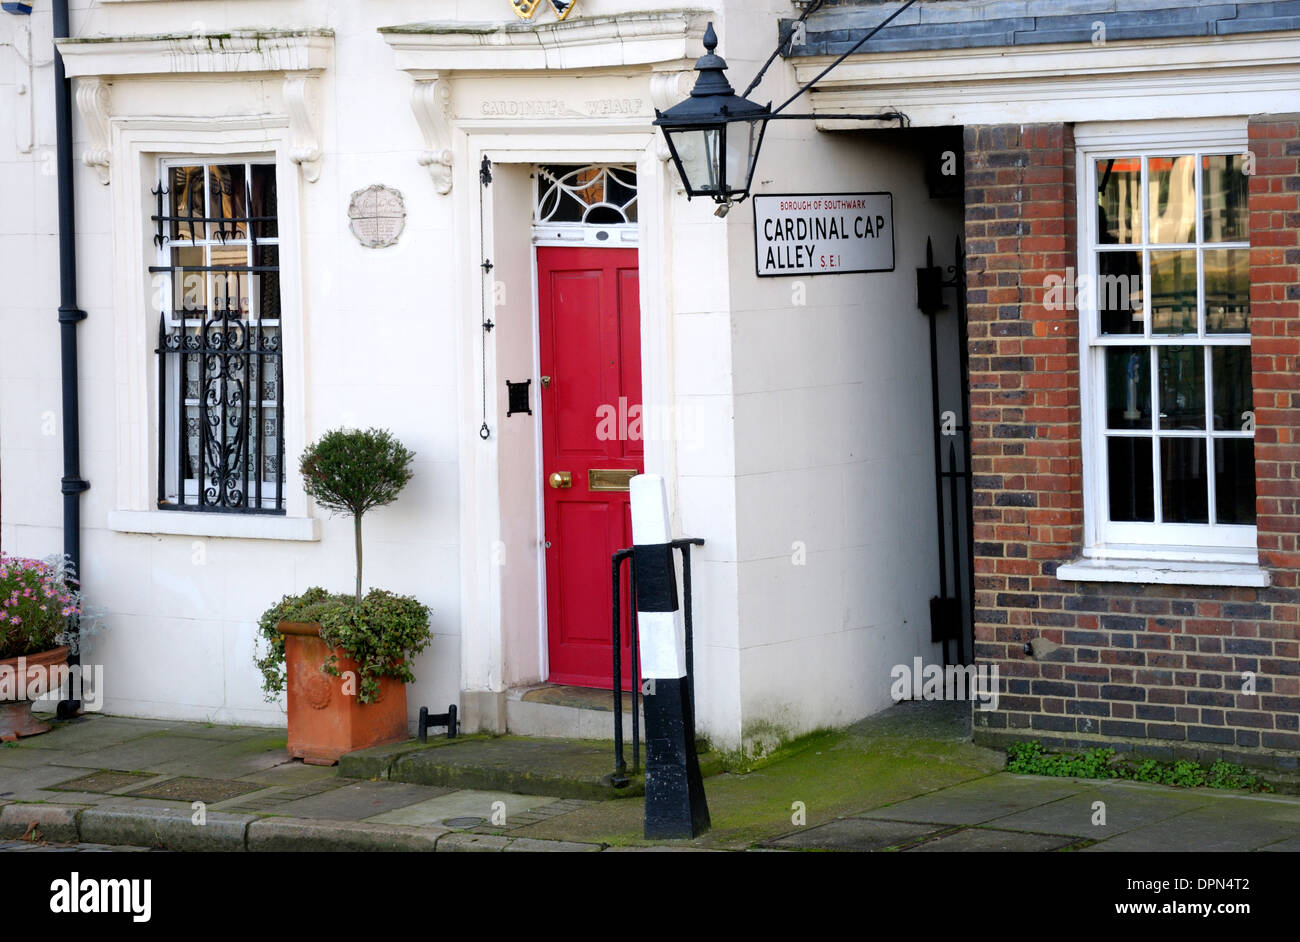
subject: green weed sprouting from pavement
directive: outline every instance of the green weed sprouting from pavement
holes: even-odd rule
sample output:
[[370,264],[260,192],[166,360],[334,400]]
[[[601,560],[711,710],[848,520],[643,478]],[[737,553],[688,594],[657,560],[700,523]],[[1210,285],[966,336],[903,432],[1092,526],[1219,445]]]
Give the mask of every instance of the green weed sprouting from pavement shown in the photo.
[[1093,779],[1122,779],[1188,788],[1203,787],[1209,788],[1271,792],[1272,787],[1246,771],[1243,766],[1219,760],[1207,767],[1186,759],[1169,762],[1149,758],[1139,759],[1129,755],[1118,756],[1113,748],[1096,748],[1080,753],[1048,753],[1038,741],[1011,744],[1008,751],[1007,771],[1022,774]]

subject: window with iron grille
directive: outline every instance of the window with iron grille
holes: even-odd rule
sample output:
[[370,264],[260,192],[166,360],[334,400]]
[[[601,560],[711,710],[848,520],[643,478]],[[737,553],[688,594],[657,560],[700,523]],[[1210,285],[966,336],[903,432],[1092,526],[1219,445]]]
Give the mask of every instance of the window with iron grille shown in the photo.
[[204,162],[192,158],[162,161],[154,216],[158,264],[151,266],[159,309],[157,335],[157,504],[165,510],[284,514],[283,352],[279,272],[279,242],[275,165],[268,160]]

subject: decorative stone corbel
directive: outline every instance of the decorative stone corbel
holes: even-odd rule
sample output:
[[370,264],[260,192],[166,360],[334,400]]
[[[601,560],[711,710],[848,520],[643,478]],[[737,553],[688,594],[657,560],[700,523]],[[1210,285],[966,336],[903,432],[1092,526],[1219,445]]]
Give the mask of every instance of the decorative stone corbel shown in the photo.
[[[678,69],[653,72],[650,77],[649,89],[653,106],[658,111],[664,111],[689,97],[693,84],[693,71]],[[661,161],[668,161],[671,155],[661,133],[656,130],[657,146],[656,153]]]
[[283,94],[289,115],[292,138],[291,160],[300,166],[304,177],[309,182],[315,182],[319,179],[323,154],[321,145],[317,91],[318,82],[316,75],[309,73],[287,73],[284,81]]
[[449,77],[436,75],[431,77],[415,79],[412,95],[412,108],[425,140],[425,147],[418,159],[419,164],[428,168],[438,194],[450,194],[453,185],[451,139],[451,90]]
[[89,138],[89,146],[82,153],[83,163],[97,171],[101,184],[108,184],[110,180],[109,126],[110,96],[108,84],[98,78],[87,77],[77,80],[76,99],[78,109]]

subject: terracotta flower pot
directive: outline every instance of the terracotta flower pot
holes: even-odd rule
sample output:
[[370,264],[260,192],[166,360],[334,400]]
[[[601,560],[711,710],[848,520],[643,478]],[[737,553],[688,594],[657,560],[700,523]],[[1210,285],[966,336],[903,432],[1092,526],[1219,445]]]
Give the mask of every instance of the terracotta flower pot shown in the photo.
[[4,679],[0,684],[0,740],[10,742],[20,737],[34,735],[49,731],[53,727],[32,717],[33,701],[25,698],[26,693],[44,694],[48,691],[48,669],[66,662],[68,647],[61,646],[49,651],[0,660],[0,674]]
[[[288,751],[293,756],[313,765],[333,765],[345,753],[375,745],[403,741],[408,738],[405,683],[387,676],[379,679],[379,692],[375,703],[361,704],[354,692],[359,680],[353,680],[349,686],[351,692],[344,692],[345,677],[331,675],[320,670],[332,651],[319,636],[320,624],[281,622],[276,628],[285,638],[288,722]],[[358,664],[336,648],[338,671],[358,673]]]

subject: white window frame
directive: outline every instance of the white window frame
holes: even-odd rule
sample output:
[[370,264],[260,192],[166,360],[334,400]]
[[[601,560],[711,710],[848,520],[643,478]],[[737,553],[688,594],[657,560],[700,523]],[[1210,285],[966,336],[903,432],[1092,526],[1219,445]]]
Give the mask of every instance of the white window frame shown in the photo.
[[181,512],[157,509],[157,382],[156,365],[157,309],[150,314],[153,289],[147,267],[155,258],[151,214],[156,211],[156,199],[150,191],[158,182],[159,159],[163,157],[217,162],[239,160],[250,154],[273,154],[276,166],[280,247],[281,315],[290,328],[281,338],[284,361],[284,441],[290,464],[306,445],[305,337],[309,328],[304,313],[300,231],[301,181],[298,167],[291,159],[292,142],[287,116],[253,116],[241,118],[131,117],[113,119],[113,160],[115,183],[108,191],[112,206],[111,238],[115,271],[138,272],[138,277],[112,278],[115,344],[114,369],[117,379],[116,505],[107,512],[107,528],[118,532],[297,541],[319,541],[321,528],[297,474],[285,475],[285,515]]
[[[1104,355],[1107,346],[1187,345],[1187,335],[1145,335],[1101,335],[1096,291],[1089,291],[1079,299],[1080,396],[1085,528],[1083,556],[1096,560],[1171,561],[1195,565],[1220,563],[1250,565],[1257,564],[1257,528],[1252,525],[1148,523],[1117,523],[1109,520]],[[1097,242],[1097,214],[1094,198],[1096,160],[1107,157],[1166,156],[1211,153],[1245,153],[1248,145],[1245,119],[1222,121],[1172,122],[1132,122],[1076,126],[1078,216],[1077,265],[1079,284],[1097,284],[1093,249]],[[1197,169],[1198,332],[1204,327],[1203,265],[1199,265],[1203,217],[1200,206],[1201,173]],[[1249,345],[1249,335],[1205,335],[1202,331],[1196,337],[1196,345]],[[1143,306],[1145,323],[1149,326],[1151,297],[1144,256]],[[1145,207],[1146,187],[1145,162],[1142,182],[1144,239],[1149,222]],[[1248,243],[1214,243],[1215,248],[1249,248]],[[1151,378],[1153,409],[1159,387],[1154,372]],[[1152,477],[1158,508],[1161,479]],[[1160,432],[1152,432],[1153,450],[1158,452]],[[1213,455],[1207,455],[1207,475],[1212,476]],[[1207,410],[1212,407],[1207,376]],[[1213,481],[1208,497],[1213,514]],[[1146,241],[1132,246],[1136,251],[1147,247]]]

